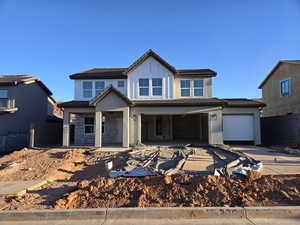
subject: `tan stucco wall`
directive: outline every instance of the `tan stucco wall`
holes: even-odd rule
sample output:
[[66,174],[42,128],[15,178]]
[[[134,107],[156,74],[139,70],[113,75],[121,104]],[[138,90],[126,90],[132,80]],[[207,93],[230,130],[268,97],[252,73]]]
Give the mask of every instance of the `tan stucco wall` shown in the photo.
[[[275,71],[271,77],[267,80],[262,89],[262,94],[263,100],[267,105],[263,110],[263,116],[271,116],[284,115],[288,113],[300,113],[300,65],[295,64],[281,63],[279,67]],[[291,79],[291,96],[280,96],[280,80],[284,79],[290,77]]]
[[[174,98],[181,98],[180,91],[180,80],[187,80],[192,79],[190,80],[199,79],[203,79],[204,81],[204,96],[202,97],[212,97],[212,78],[199,78],[199,76],[174,76]],[[185,96],[184,98],[186,98]],[[197,98],[199,98],[198,96]]]

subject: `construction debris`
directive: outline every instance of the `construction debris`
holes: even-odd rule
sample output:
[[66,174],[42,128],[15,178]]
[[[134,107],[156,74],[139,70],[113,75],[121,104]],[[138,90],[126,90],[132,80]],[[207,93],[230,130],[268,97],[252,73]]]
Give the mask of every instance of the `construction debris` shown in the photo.
[[228,147],[223,145],[217,146],[203,146],[187,145],[185,146],[175,146],[151,148],[149,150],[146,146],[135,151],[118,154],[106,155],[100,159],[105,160],[107,172],[111,178],[122,176],[129,177],[157,175],[191,174],[209,174],[219,176],[244,176],[248,175],[249,171],[260,171],[262,168],[262,163],[251,158],[240,152],[232,151]]

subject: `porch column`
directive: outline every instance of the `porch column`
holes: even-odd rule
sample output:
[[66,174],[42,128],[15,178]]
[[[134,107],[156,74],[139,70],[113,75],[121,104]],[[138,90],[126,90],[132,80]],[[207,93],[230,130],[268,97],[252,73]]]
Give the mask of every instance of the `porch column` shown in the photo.
[[95,114],[95,146],[98,147],[102,147],[102,112],[100,111],[96,111]]
[[129,147],[129,107],[125,107],[127,108],[123,110],[123,147]]
[[141,114],[137,114],[137,144],[141,144],[142,143],[141,130],[141,125],[142,127],[141,120]]
[[218,111],[213,111],[208,113],[208,140],[209,144],[223,144],[223,133],[222,122],[223,120],[222,115],[222,111],[220,110],[216,110]]
[[63,146],[65,147],[69,147],[70,141],[70,128],[69,130],[70,124],[69,126],[70,120],[70,113],[68,111],[64,111],[63,122]]

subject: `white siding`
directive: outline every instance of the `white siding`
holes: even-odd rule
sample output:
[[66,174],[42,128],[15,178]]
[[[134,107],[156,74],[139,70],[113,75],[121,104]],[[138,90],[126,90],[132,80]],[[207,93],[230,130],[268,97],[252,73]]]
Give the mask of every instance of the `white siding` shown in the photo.
[[[84,98],[83,95],[83,81],[92,81],[93,83],[93,98],[95,95],[95,82],[98,81],[104,81],[105,83],[105,88],[111,85],[112,85],[117,89],[123,94],[126,96],[127,96],[127,80],[123,79],[102,80],[99,79],[95,80],[75,80],[74,87],[75,88],[74,93],[74,99],[77,100],[89,100],[92,98]],[[124,81],[124,88],[118,88],[118,81]]]
[[[166,67],[161,64],[155,59],[152,57],[150,57],[146,60],[140,65],[128,74],[128,91],[129,95],[128,97],[132,99],[169,99],[173,98],[173,81],[174,83],[173,73],[166,68]],[[151,89],[150,92],[150,96],[139,96],[139,89],[138,82],[140,78],[147,78],[150,80],[153,78],[162,78],[163,87],[162,92],[162,96],[152,96],[151,93]],[[151,88],[151,81],[150,83],[150,90]]]

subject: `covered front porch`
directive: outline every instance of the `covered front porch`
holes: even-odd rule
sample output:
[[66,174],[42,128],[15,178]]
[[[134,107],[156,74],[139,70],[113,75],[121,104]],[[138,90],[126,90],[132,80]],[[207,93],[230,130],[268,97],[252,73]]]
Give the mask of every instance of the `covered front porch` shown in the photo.
[[[104,91],[86,104],[85,107],[80,108],[76,107],[69,108],[65,108],[64,113],[64,128],[63,145],[67,147],[71,144],[78,145],[90,145],[98,147],[107,146],[116,146],[129,147],[130,142],[129,139],[130,134],[129,127],[129,123],[130,101],[124,96],[112,87],[109,87]],[[78,106],[78,103],[74,104]]]
[[[114,111],[92,112],[76,112],[76,110],[72,110],[74,111],[65,114],[65,118],[69,117],[69,121],[65,121],[64,128],[65,126],[65,131],[64,140],[69,142],[65,142],[63,146],[95,146],[99,147],[106,146],[119,146],[128,147],[127,135],[124,135],[127,131],[123,129],[124,120],[127,119],[122,117],[124,113],[126,117],[126,112],[120,111]],[[97,114],[101,117],[97,122]],[[68,133],[69,137],[67,140],[67,131]]]

